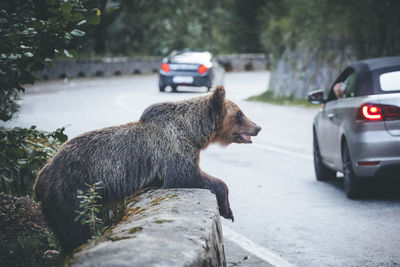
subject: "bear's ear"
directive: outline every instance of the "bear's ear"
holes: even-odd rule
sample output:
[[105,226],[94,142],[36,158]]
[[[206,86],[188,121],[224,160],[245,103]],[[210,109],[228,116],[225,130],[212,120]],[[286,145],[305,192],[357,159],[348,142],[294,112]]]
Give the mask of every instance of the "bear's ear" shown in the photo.
[[223,86],[217,86],[212,92],[211,98],[210,99],[210,103],[213,108],[219,111],[222,109],[224,103],[225,97],[225,90]]

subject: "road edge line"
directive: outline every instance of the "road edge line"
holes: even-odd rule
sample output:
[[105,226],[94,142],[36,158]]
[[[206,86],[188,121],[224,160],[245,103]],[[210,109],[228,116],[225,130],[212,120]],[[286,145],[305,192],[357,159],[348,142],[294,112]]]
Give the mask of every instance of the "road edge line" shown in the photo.
[[223,225],[223,238],[228,239],[233,242],[239,246],[243,249],[265,261],[274,266],[285,267],[291,267],[295,266],[284,259],[278,255],[272,252],[266,248],[261,246],[257,244],[228,227]]

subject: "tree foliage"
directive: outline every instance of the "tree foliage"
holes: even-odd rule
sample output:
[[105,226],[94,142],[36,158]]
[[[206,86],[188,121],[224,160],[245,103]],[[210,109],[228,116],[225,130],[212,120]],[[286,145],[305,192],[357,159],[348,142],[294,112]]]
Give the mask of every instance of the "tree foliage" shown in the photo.
[[[235,0],[209,0],[201,1],[179,0],[90,0],[90,5],[105,11],[105,23],[88,35],[91,45],[87,46],[87,51],[113,55],[162,55],[174,49],[191,48],[207,49],[217,53],[246,53],[263,52],[279,57],[285,49],[296,49],[305,50],[314,49],[340,51],[351,49],[357,58],[393,55],[400,54],[400,2],[396,0],[339,0],[335,1],[325,0],[253,0],[249,1]],[[119,5],[118,11],[110,12],[106,10]],[[96,45],[103,49],[94,49]]]
[[[75,41],[86,34],[81,28],[85,23],[98,24],[100,19],[100,11],[96,8],[89,10],[84,8],[82,0],[8,0],[0,2],[0,120],[5,122],[13,118],[18,109],[17,101],[19,93],[24,91],[23,85],[35,82],[35,72],[42,69],[46,64],[50,64],[57,54],[75,59],[78,53],[74,50],[80,45]],[[56,151],[59,146],[68,139],[61,128],[51,133],[38,130],[33,126],[29,129],[20,128],[6,129],[0,126],[0,191],[19,196],[32,193],[32,187],[38,171]]]
[[[218,0],[191,1],[187,0],[162,0],[158,1],[140,0],[91,0],[90,4],[94,7],[105,10],[104,21],[107,21],[94,31],[88,32],[88,39],[90,44],[85,51],[91,55],[93,51],[114,55],[164,55],[173,50],[185,48],[194,48],[205,49],[220,53],[227,52],[235,52],[237,43],[236,39],[245,38],[250,39],[258,34],[246,34],[255,31],[253,29],[256,24],[256,19],[249,23],[246,21],[257,12],[252,12],[254,4],[250,4],[246,14],[241,15],[242,1]],[[252,41],[246,43],[242,41],[240,49],[246,52],[252,51],[256,44]],[[235,24],[240,25],[242,35],[238,37],[229,34],[236,28]],[[257,0],[258,6],[265,0]],[[257,46],[257,50],[261,51],[261,46]],[[94,49],[98,46],[103,49]],[[236,15],[232,11],[236,9]]]
[[19,93],[24,91],[23,84],[34,83],[35,79],[34,72],[43,69],[45,64],[50,64],[56,55],[63,55],[74,59],[78,55],[74,49],[78,46],[75,40],[85,35],[85,32],[79,29],[87,22],[97,23],[100,15],[96,10],[86,10],[83,5],[81,0],[71,0],[67,1],[57,0],[50,0],[46,1],[36,0],[15,1],[7,0],[0,3],[0,113],[0,120],[7,121],[11,119],[18,109],[16,101]]
[[355,57],[362,58],[396,55],[400,54],[400,10],[400,2],[396,0],[366,0],[362,1],[352,0],[339,0],[335,1],[323,0],[273,0],[268,2],[264,9],[265,29],[262,33],[262,42],[266,51],[270,51],[279,56],[286,48],[303,50],[318,49],[324,53],[328,51],[344,51],[350,49]]

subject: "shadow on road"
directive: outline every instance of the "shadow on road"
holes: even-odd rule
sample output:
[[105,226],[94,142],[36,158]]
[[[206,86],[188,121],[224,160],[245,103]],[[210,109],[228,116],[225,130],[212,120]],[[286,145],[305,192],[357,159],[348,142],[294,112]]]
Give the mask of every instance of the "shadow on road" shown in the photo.
[[[370,200],[375,199],[373,200],[392,201],[400,201],[400,177],[396,177],[392,176],[393,177],[377,177],[372,180],[364,181],[364,190],[365,192],[364,197],[358,199],[362,200]],[[322,182],[332,186],[336,188],[344,193],[344,189],[343,178],[338,178],[331,181],[326,181]]]

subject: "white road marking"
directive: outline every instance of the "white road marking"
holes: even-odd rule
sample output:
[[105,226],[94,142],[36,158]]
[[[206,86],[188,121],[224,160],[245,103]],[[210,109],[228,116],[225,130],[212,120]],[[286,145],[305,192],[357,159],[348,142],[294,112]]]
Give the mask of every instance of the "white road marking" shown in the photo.
[[292,267],[296,265],[294,265],[288,262],[278,255],[275,254],[269,250],[257,244],[226,226],[223,226],[223,237],[235,243],[242,248],[252,254],[256,256],[274,266],[283,267]]
[[268,145],[264,144],[253,144],[252,148],[253,147],[255,148],[259,148],[282,154],[283,154],[296,157],[303,159],[309,160],[313,160],[313,156],[305,153],[297,152],[292,151],[287,149],[275,146]]

